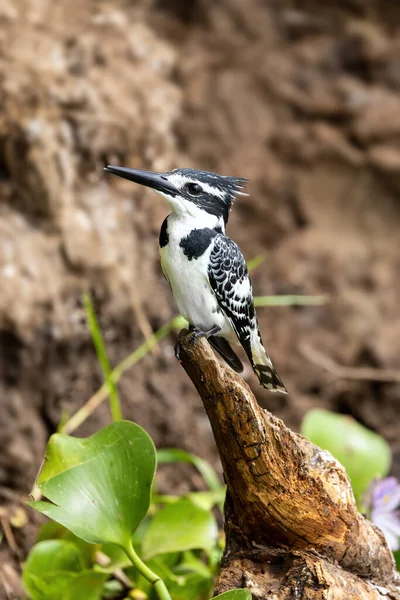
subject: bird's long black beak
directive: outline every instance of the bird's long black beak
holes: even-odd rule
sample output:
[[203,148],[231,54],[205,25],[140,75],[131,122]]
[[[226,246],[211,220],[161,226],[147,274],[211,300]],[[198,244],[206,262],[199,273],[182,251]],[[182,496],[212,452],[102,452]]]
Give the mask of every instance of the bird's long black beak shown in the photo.
[[149,187],[157,191],[162,192],[170,196],[174,196],[179,192],[167,179],[166,174],[128,168],[113,166],[107,166],[104,170],[110,173],[147,187]]

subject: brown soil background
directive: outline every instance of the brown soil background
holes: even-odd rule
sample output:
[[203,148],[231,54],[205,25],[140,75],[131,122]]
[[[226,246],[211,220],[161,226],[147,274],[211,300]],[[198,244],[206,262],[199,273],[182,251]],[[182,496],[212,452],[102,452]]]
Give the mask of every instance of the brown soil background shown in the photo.
[[[190,166],[249,178],[250,197],[236,201],[228,231],[249,259],[261,253],[267,258],[252,276],[255,294],[329,294],[328,306],[258,309],[265,344],[291,393],[287,399],[267,393],[246,373],[261,402],[297,431],[305,411],[317,406],[348,413],[386,437],[395,453],[394,472],[400,474],[396,459],[400,454],[400,383],[339,379],[307,359],[301,349],[305,344],[345,366],[400,370],[400,4],[382,0],[352,0],[337,2],[242,0],[103,0],[1,0],[0,15],[0,502],[6,507],[30,491],[49,435],[54,432],[64,410],[71,414],[101,385],[101,375],[83,316],[81,297],[83,289],[92,292],[113,365],[142,343],[145,326],[156,329],[177,313],[158,264],[158,229],[168,209],[162,198],[101,172],[107,163],[159,170]],[[217,463],[213,437],[199,397],[174,357],[172,337],[120,380],[124,415],[144,426],[158,445],[185,448]],[[168,490],[199,484],[191,472],[170,468],[160,483]],[[87,435],[110,421],[108,409],[104,404],[77,433]],[[25,550],[33,543],[34,525],[15,532],[18,545]],[[12,558],[4,540],[0,550],[2,561]]]

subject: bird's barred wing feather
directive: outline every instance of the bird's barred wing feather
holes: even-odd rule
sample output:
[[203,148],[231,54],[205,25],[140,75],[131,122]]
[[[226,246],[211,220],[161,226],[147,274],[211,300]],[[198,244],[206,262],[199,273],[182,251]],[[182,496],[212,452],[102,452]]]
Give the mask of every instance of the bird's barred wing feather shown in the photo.
[[286,389],[279,376],[275,370],[270,359],[266,353],[262,343],[253,301],[252,288],[247,268],[244,258],[236,243],[226,236],[219,234],[214,239],[214,243],[210,255],[208,271],[209,282],[220,307],[229,321],[240,342],[244,349],[261,384],[271,391],[279,391],[286,394]]
[[220,234],[215,237],[209,261],[208,275],[210,284],[220,307],[225,314],[250,360],[253,364],[251,348],[251,336],[253,328],[257,326],[252,295],[252,289],[245,260],[236,243],[226,236]]

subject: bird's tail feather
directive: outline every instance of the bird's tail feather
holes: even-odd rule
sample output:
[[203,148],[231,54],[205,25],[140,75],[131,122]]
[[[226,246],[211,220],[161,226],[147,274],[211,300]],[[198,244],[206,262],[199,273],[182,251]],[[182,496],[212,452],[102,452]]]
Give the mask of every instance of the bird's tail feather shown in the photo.
[[264,349],[259,333],[251,348],[252,352],[252,363],[253,369],[263,387],[272,392],[278,392],[286,394],[287,390],[280,377],[274,368],[271,360]]
[[256,363],[252,366],[259,380],[261,385],[271,392],[278,392],[286,394],[287,392],[286,388],[283,383],[280,377],[274,368],[268,365]]

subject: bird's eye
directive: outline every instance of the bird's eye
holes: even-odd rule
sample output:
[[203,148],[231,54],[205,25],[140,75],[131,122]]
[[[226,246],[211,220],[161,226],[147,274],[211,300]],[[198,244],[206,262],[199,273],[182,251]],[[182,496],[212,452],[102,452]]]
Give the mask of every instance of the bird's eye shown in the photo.
[[198,195],[203,191],[201,186],[199,184],[190,182],[186,184],[185,183],[184,189],[191,195]]

